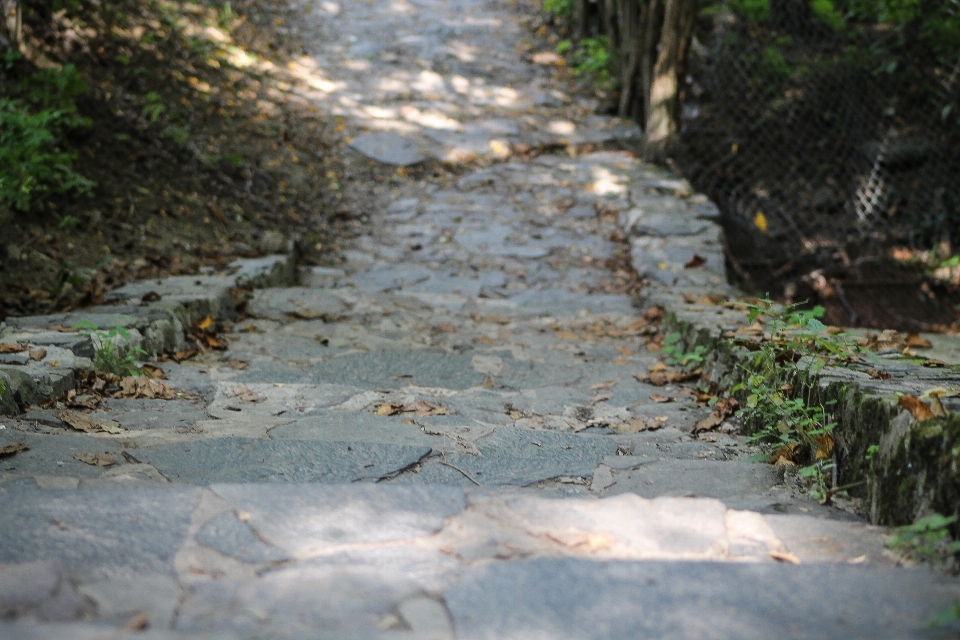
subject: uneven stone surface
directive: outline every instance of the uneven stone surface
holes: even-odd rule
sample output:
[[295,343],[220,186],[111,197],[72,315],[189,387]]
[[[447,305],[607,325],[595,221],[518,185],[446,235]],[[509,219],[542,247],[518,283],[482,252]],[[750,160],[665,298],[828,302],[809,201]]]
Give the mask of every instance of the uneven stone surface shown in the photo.
[[[42,360],[0,366],[6,413],[60,395],[94,354],[91,341],[56,329],[85,319],[103,328],[122,325],[151,353],[184,347],[184,331],[207,313],[228,320],[229,350],[161,364],[174,399],[110,399],[88,415],[120,423],[120,433],[78,433],[60,419],[64,405],[38,406],[0,421],[0,447],[21,442],[30,448],[0,459],[0,637],[23,638],[773,638],[950,638],[957,627],[927,628],[928,620],[960,597],[960,584],[925,569],[900,567],[884,547],[887,532],[852,513],[811,501],[782,469],[747,461],[757,450],[732,429],[696,434],[693,427],[711,411],[695,401],[696,382],[658,386],[637,379],[660,359],[646,344],[659,329],[639,305],[626,262],[651,283],[640,292],[689,333],[742,323],[742,313],[706,302],[706,294],[738,295],[726,282],[717,210],[684,182],[622,150],[636,139],[633,126],[589,114],[597,107],[517,52],[523,38],[512,8],[492,1],[380,0],[304,7],[304,24],[316,30],[316,46],[300,69],[315,90],[302,96],[351,129],[355,179],[378,170],[381,180],[362,183],[370,225],[346,250],[342,268],[307,268],[295,287],[287,259],[272,258],[227,274],[134,283],[113,294],[113,305],[50,317],[17,319],[0,328],[0,341],[45,346]],[[232,292],[238,280],[257,288],[239,318]],[[456,175],[428,169],[439,159],[460,163]],[[84,454],[109,454],[106,465],[87,464]],[[544,153],[511,155],[525,146]],[[605,142],[606,151],[581,146]]]

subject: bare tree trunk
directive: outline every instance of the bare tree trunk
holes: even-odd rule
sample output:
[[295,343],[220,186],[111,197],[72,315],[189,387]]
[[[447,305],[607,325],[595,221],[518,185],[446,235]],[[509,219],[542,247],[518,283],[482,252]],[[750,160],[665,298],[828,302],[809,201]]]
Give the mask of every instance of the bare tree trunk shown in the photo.
[[643,42],[645,16],[649,7],[647,3],[641,10],[637,1],[627,0],[621,4],[621,16],[620,20],[622,32],[621,69],[621,91],[618,112],[619,117],[630,117],[636,92],[635,87],[639,61]]
[[586,32],[587,12],[587,0],[574,0],[574,7],[572,15],[571,34],[571,39],[575,47],[584,37]]
[[618,51],[621,45],[616,17],[617,17],[617,10],[615,4],[618,0],[599,0],[598,7],[601,11],[601,24],[604,34],[608,37],[611,51]]
[[3,16],[2,27],[3,31],[2,35],[11,49],[18,51],[20,50],[22,41],[22,10],[20,0],[0,0],[0,8],[2,8]]
[[647,7],[643,31],[641,65],[642,98],[638,106],[643,110],[637,114],[636,121],[646,123],[650,112],[650,105],[653,64],[653,59],[658,38],[661,6],[660,8],[660,0],[650,0]]
[[670,140],[679,130],[678,108],[679,100],[679,76],[694,24],[696,12],[696,0],[667,0],[660,42],[660,49],[657,59],[650,88],[649,110],[647,115],[646,138],[647,151],[656,155],[663,152]]

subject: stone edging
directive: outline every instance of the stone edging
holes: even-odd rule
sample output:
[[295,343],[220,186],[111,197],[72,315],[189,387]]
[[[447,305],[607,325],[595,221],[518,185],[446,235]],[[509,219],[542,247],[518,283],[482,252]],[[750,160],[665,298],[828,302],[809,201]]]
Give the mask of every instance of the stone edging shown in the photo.
[[[931,336],[937,349],[932,356],[954,363],[934,368],[924,366],[922,357],[910,360],[892,354],[875,363],[857,363],[848,367],[828,367],[803,382],[820,401],[836,400],[834,435],[839,485],[863,483],[850,492],[864,498],[865,516],[875,524],[902,525],[934,512],[949,515],[960,512],[960,412],[960,398],[943,399],[948,415],[919,422],[897,403],[897,393],[921,395],[933,388],[960,390],[960,371],[954,352],[960,345],[957,336]],[[630,240],[632,262],[639,275],[650,282],[641,293],[645,305],[663,308],[665,329],[681,332],[687,349],[703,344],[710,352],[704,374],[727,390],[738,383],[751,352],[722,341],[722,334],[748,324],[744,312],[719,305],[720,300],[744,298],[748,295],[727,283],[720,212],[705,196],[694,194],[688,182],[665,172],[658,178],[649,178],[631,186],[630,199],[633,208],[620,214],[619,226]],[[873,379],[866,369],[884,369],[890,379]],[[880,447],[871,461],[866,460],[869,447]]]
[[217,319],[235,317],[237,302],[234,292],[241,288],[290,285],[296,284],[298,273],[295,251],[286,254],[234,261],[224,274],[168,277],[160,280],[135,281],[108,294],[105,304],[76,311],[49,315],[12,318],[0,323],[0,343],[28,345],[28,351],[0,355],[0,382],[5,389],[0,398],[0,415],[18,414],[25,405],[36,405],[57,398],[75,386],[78,376],[92,368],[94,345],[89,334],[59,331],[50,327],[73,327],[84,319],[104,330],[122,327],[130,334],[130,340],[117,340],[119,347],[140,346],[150,355],[186,347],[185,336],[195,321],[209,314]]

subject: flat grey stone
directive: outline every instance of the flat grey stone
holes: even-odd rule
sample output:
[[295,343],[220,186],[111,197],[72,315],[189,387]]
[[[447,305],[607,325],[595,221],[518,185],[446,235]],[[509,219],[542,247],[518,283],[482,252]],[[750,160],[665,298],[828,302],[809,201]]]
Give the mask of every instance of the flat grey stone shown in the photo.
[[673,236],[694,235],[707,229],[710,223],[690,216],[680,216],[673,214],[653,211],[644,215],[633,225],[634,233],[645,235],[653,235],[662,237]]
[[301,319],[323,319],[330,322],[348,310],[342,299],[330,292],[320,289],[301,287],[291,287],[288,288],[264,289],[256,291],[248,306],[253,313],[263,317],[280,319],[291,316]]
[[376,132],[357,136],[348,144],[368,157],[381,163],[399,166],[407,166],[419,163],[427,158],[412,140],[392,132]]
[[126,576],[82,585],[79,590],[96,605],[98,620],[104,621],[108,620],[120,625],[126,624],[133,615],[142,614],[147,615],[148,629],[169,629],[183,593],[177,579],[169,575],[141,574],[136,576]]
[[481,385],[486,377],[474,370],[470,355],[453,354],[431,350],[416,350],[412,351],[383,351],[375,353],[352,354],[328,360],[311,367],[308,376],[317,381],[364,386],[390,388],[406,387],[411,383],[418,386],[463,389]]
[[[646,464],[632,470],[614,471],[615,484],[609,488],[608,493],[632,492],[647,498],[662,496],[691,496],[724,499],[734,499],[743,496],[762,494],[780,483],[776,468],[771,465],[729,461],[715,461],[702,459],[678,460],[664,458],[656,464]],[[643,455],[644,450],[634,451]]]
[[199,490],[190,488],[147,488],[87,491],[83,490],[71,491],[28,489],[11,489],[4,485],[0,489],[0,511],[4,516],[0,521],[0,563],[58,560],[77,575],[96,578],[143,573],[174,575],[173,559],[184,540]]
[[462,490],[450,487],[422,487],[379,485],[309,485],[291,486],[237,485],[216,485],[212,487],[215,492],[237,508],[249,514],[248,524],[264,539],[277,547],[296,554],[342,545],[381,543],[431,535],[442,527],[445,518],[455,515],[465,508],[466,500]]
[[770,638],[812,639],[853,638],[861,639],[954,638],[956,629],[928,630],[929,620],[955,601],[960,591],[955,583],[934,576],[925,570],[873,569],[835,565],[723,564],[692,562],[600,562],[577,559],[545,559],[522,562],[495,564],[473,572],[443,593],[459,640],[491,640],[509,638],[620,640],[625,638],[720,639],[766,640]]
[[[80,619],[92,613],[94,608],[93,603],[82,596],[64,573],[57,561],[44,561],[0,565],[0,619],[11,620],[23,618],[44,621],[66,621]],[[0,626],[0,637],[5,637]]]
[[219,482],[250,482],[273,483],[374,481],[394,474],[418,461],[430,452],[430,447],[395,446],[372,443],[355,443],[283,440],[260,440],[226,437],[193,442],[160,445],[132,452],[138,460],[152,465],[171,481],[201,485]]
[[201,544],[244,562],[259,564],[274,562],[280,562],[292,559],[290,555],[275,547],[266,544],[255,536],[249,525],[242,522],[231,512],[225,512],[207,523],[194,535],[194,539]]
[[[69,476],[79,478],[92,478],[98,476],[105,468],[88,465],[73,458],[74,453],[111,453],[119,464],[123,464],[121,449],[116,442],[109,439],[65,432],[61,435],[53,435],[16,431],[12,429],[0,430],[0,447],[17,442],[25,442],[30,448],[9,458],[3,459],[3,469],[21,475]],[[34,419],[47,416],[51,423],[63,424],[53,416],[54,411],[38,411],[28,414]]]

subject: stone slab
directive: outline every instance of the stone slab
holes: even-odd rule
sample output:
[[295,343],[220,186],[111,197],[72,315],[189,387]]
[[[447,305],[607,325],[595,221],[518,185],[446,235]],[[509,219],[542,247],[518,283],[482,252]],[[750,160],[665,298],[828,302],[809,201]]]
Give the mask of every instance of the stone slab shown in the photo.
[[375,132],[357,136],[350,141],[349,145],[364,155],[381,163],[399,166],[411,166],[428,158],[420,150],[415,142],[401,135],[391,132]]
[[152,465],[173,482],[203,485],[220,482],[250,482],[273,483],[374,481],[397,473],[430,453],[430,447],[396,446],[371,443],[321,442],[316,441],[266,440],[232,437],[226,437],[198,441],[159,445],[130,452],[139,460]]

